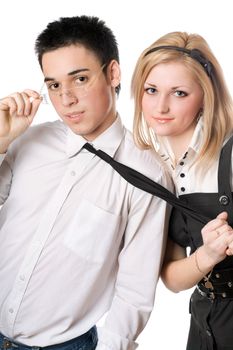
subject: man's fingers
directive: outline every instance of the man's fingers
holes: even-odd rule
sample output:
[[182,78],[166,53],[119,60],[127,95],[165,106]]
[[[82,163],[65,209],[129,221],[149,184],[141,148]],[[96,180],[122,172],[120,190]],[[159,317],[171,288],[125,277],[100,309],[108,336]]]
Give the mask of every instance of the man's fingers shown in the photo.
[[28,119],[31,124],[37,111],[42,101],[42,98],[40,97],[35,99],[31,102],[31,110],[29,116],[28,114]]
[[36,99],[40,97],[40,95],[37,91],[29,89],[25,89],[24,91],[23,89],[23,93],[26,93],[28,96]]

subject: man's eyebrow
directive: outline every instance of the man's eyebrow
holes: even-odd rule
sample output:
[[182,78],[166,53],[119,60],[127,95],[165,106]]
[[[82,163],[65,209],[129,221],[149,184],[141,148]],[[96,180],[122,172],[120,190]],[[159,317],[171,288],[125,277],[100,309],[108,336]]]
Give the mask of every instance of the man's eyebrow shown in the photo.
[[[67,73],[68,76],[70,76],[83,72],[89,71],[91,69],[85,68],[79,68],[81,69],[77,69]],[[44,80],[44,82],[53,81],[57,80],[56,79],[51,77],[45,77]]]
[[82,68],[80,69],[79,69],[72,71],[68,73],[69,77],[71,75],[74,75],[81,72],[89,71],[91,69],[86,68]]

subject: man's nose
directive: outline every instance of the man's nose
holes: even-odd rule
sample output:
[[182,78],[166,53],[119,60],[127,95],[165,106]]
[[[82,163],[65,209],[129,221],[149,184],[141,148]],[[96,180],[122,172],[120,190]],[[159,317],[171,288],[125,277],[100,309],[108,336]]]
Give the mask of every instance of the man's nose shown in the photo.
[[66,106],[71,104],[76,103],[79,101],[78,97],[74,90],[67,88],[65,89],[61,89],[63,90],[59,93],[60,99],[61,97],[62,104]]

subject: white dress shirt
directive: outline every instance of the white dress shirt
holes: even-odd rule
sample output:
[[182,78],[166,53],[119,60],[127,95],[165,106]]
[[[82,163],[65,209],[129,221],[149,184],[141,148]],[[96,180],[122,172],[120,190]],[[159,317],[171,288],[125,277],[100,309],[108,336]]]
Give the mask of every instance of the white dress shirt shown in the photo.
[[[63,342],[85,333],[107,313],[104,325],[98,329],[98,350],[131,350],[137,347],[135,339],[146,324],[153,306],[156,283],[158,279],[164,242],[167,229],[166,225],[169,208],[165,202],[134,187],[128,183],[108,164],[82,147],[86,140],[80,136],[76,135],[60,121],[32,126],[10,146],[6,156],[1,154],[0,181],[0,200],[3,205],[0,214],[0,332],[16,341],[32,346],[46,346]],[[161,165],[161,160],[151,151],[143,151],[136,148],[130,132],[123,127],[119,117],[113,125],[93,142],[94,148],[101,149],[119,161],[136,169],[166,187],[170,186],[169,178]]]
[[[209,165],[205,167],[203,164],[197,167],[197,163],[193,165],[194,160],[197,158],[200,151],[202,139],[203,129],[203,118],[200,118],[199,122],[198,122],[189,146],[187,150],[175,165],[174,155],[170,146],[168,142],[164,138],[162,143],[159,146],[159,153],[163,160],[166,164],[169,171],[173,179],[176,189],[177,196],[181,195],[201,192],[202,193],[214,193],[218,192],[218,170],[219,154],[216,155],[216,159]],[[233,188],[233,176],[232,178],[231,188]],[[232,160],[232,174],[233,172],[233,159]]]

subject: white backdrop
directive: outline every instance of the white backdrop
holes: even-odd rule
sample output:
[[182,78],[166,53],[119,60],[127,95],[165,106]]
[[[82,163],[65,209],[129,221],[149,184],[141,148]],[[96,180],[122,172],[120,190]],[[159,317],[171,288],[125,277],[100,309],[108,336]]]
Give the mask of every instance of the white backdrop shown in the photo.
[[[64,16],[72,16],[84,14],[99,16],[114,32],[118,40],[120,53],[122,73],[122,88],[118,104],[118,109],[126,126],[131,129],[133,116],[133,105],[130,96],[130,78],[137,58],[143,49],[162,35],[168,32],[178,30],[198,33],[205,37],[222,65],[229,88],[233,92],[232,45],[232,12],[230,8],[231,2],[227,0],[180,0],[176,1],[170,0],[145,0],[137,3],[136,0],[121,1],[101,0],[49,0],[40,1],[26,0],[9,0],[1,3],[0,16],[0,43],[1,47],[0,54],[0,98],[12,92],[28,88],[39,90],[43,79],[34,51],[34,42],[38,34],[44,29],[48,22],[52,21]],[[190,291],[174,294],[170,292],[159,282],[156,297],[154,310],[147,326],[139,338],[139,350],[158,349],[165,350],[169,349],[184,350],[185,346],[189,323],[188,306]],[[39,123],[56,118],[49,106],[41,105],[35,123]]]

